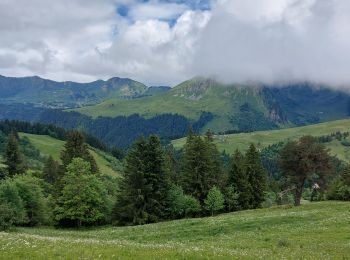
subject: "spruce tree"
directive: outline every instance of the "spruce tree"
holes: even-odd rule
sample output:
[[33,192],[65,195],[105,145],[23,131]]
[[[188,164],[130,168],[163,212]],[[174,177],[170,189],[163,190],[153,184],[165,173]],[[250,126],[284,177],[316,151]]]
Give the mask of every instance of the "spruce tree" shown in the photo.
[[47,182],[51,184],[54,184],[59,179],[60,175],[60,168],[59,163],[52,158],[52,156],[48,156],[50,157],[46,160],[43,170],[43,179]]
[[153,135],[154,136],[150,136],[146,145],[145,153],[143,159],[145,168],[144,169],[144,175],[146,182],[146,186],[151,188],[149,194],[145,194],[147,202],[146,206],[146,210],[148,215],[148,222],[157,222],[164,216],[167,199],[167,194],[169,189],[170,183],[170,179],[168,173],[166,169],[165,160],[165,154],[159,138]]
[[146,144],[144,138],[139,138],[132,146],[127,155],[125,161],[124,175],[120,185],[120,191],[114,211],[114,217],[118,224],[123,225],[139,225],[148,223],[148,215],[146,211],[146,198],[145,194],[151,192],[151,187],[146,183],[145,174],[145,167],[144,163]]
[[188,194],[196,198],[202,203],[207,195],[211,187],[212,181],[212,177],[211,179],[213,169],[210,151],[206,142],[199,136],[192,135],[194,136],[188,135],[186,145],[185,143],[182,164],[182,174],[181,178],[182,186],[186,194]]
[[114,211],[117,222],[122,225],[129,224],[133,224],[137,225],[156,222],[165,217],[166,207],[168,202],[167,197],[170,184],[170,180],[165,163],[165,154],[161,144],[160,139],[156,136],[151,136],[147,142],[142,137],[133,145],[126,158],[126,164],[124,173],[124,177],[121,184],[121,189],[116,206]]
[[64,150],[61,153],[61,159],[65,168],[71,163],[74,158],[81,158],[90,163],[91,169],[93,173],[99,173],[99,171],[95,160],[91,154],[90,153],[84,137],[80,132],[74,130],[69,133],[67,141],[64,146]]
[[265,198],[264,194],[266,187],[266,173],[263,167],[260,159],[260,155],[256,148],[254,144],[251,144],[245,156],[245,165],[244,165],[247,176],[248,174],[248,178],[251,188],[252,194],[250,204],[251,208],[257,208],[261,207],[261,205]]
[[226,186],[233,187],[238,194],[238,209],[249,209],[252,196],[252,188],[249,181],[249,177],[246,173],[244,169],[244,156],[237,150],[236,150],[233,156],[229,172],[228,181],[228,185]]
[[18,137],[17,133],[13,132],[11,132],[8,137],[8,140],[5,151],[5,163],[7,166],[7,175],[8,177],[12,177],[17,174],[22,174],[25,172],[26,168],[24,163],[23,156],[19,148],[18,141]]
[[209,163],[211,168],[207,175],[206,177],[205,175],[206,186],[210,188],[214,186],[219,186],[217,187],[223,188],[225,183],[225,178],[224,178],[222,162],[219,150],[218,151],[217,147],[214,142],[214,136],[211,130],[209,129],[206,133],[204,138],[205,144],[207,147],[209,155]]

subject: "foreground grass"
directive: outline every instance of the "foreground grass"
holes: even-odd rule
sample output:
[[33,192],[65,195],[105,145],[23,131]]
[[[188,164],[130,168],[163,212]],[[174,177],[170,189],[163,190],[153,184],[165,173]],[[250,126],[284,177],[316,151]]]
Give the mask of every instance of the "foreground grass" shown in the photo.
[[0,259],[98,259],[199,259],[343,259],[349,259],[350,253],[350,203],[342,202],[321,202],[307,204],[298,208],[288,206],[226,214],[215,217],[174,221],[135,227],[107,227],[85,230],[59,230],[51,228],[20,228],[10,233],[0,232]]
[[[258,131],[250,133],[246,133],[215,136],[215,142],[220,150],[224,150],[231,154],[237,149],[243,151],[247,149],[251,143],[257,144],[258,148],[263,148],[282,141],[293,140],[297,139],[305,135],[320,136],[326,135],[337,132],[345,132],[350,131],[350,119],[341,120],[333,121],[312,125],[283,129],[264,131]],[[337,141],[326,144],[333,154],[344,160],[350,158],[350,149],[341,145],[339,141]],[[176,148],[180,148],[185,144],[186,138],[171,141]]]
[[[61,151],[63,150],[65,142],[51,137],[46,135],[39,135],[24,133],[19,133],[20,138],[28,138],[31,144],[40,151],[42,155],[48,156],[52,156],[54,160],[60,161]],[[112,176],[119,176],[119,171],[121,167],[120,163],[112,156],[94,148],[89,147],[90,153],[94,158],[98,166],[101,173]]]

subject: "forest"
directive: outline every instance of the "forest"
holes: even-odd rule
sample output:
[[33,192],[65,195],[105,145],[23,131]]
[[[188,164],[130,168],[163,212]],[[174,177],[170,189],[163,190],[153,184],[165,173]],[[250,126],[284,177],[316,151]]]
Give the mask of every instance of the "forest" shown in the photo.
[[[40,124],[25,124],[18,122],[5,122],[0,125],[1,153],[5,167],[1,168],[0,177],[1,229],[6,229],[16,226],[32,226],[41,225],[61,227],[74,227],[108,225],[141,225],[175,219],[211,216],[221,213],[269,207],[275,205],[292,204],[299,206],[303,200],[315,201],[328,200],[350,200],[350,167],[331,156],[322,143],[333,138],[341,138],[349,133],[338,133],[317,138],[309,136],[304,136],[298,140],[274,145],[259,151],[253,143],[244,154],[237,150],[232,156],[218,151],[211,130],[203,136],[198,135],[189,127],[186,143],[182,150],[176,150],[170,145],[164,145],[158,136],[139,137],[130,148],[125,156],[119,154],[119,159],[123,160],[123,169],[119,177],[106,176],[99,168],[95,160],[88,150],[87,140],[91,140],[84,134],[76,130],[67,132],[61,129]],[[43,159],[44,168],[34,171],[30,171],[31,166],[26,163],[25,157],[38,155],[39,151],[32,150],[27,143],[25,150],[19,148],[23,143],[16,131],[25,131],[53,135],[66,141],[59,162],[50,157]],[[98,146],[105,147],[97,142]]]

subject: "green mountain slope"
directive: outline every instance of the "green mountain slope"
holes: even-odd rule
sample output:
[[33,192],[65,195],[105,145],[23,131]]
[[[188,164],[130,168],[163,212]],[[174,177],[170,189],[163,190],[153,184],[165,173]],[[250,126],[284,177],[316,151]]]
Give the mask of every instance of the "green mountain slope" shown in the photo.
[[[256,144],[260,149],[279,142],[297,139],[305,135],[322,136],[337,132],[346,132],[350,131],[350,118],[345,120],[340,120],[323,123],[301,127],[297,127],[284,129],[265,131],[259,131],[250,133],[246,133],[226,135],[218,135],[214,137],[216,144],[221,151],[225,150],[228,153],[232,154],[236,149],[244,151],[248,148],[251,143]],[[331,149],[331,153],[335,155],[340,159],[350,161],[350,147],[342,145],[340,141],[334,139],[332,142],[324,144]],[[172,141],[172,144],[179,149],[185,144],[185,138]]]
[[259,259],[346,259],[350,254],[349,240],[350,226],[349,202],[329,202],[308,203],[299,207],[286,206],[255,210],[244,211],[207,218],[187,219],[141,226],[125,227],[105,227],[86,230],[60,230],[52,228],[18,228],[18,232],[0,233],[0,258],[7,259],[19,259],[24,257],[28,259],[41,259],[44,255],[46,259],[115,259]]
[[209,79],[200,79],[196,78],[185,82],[175,87],[169,91],[160,95],[132,100],[109,100],[97,105],[75,109],[77,112],[95,117],[102,116],[114,117],[119,116],[127,116],[138,113],[146,118],[150,118],[165,113],[182,115],[193,120],[198,120],[202,112],[209,112],[213,114],[215,118],[205,127],[217,131],[222,131],[234,129],[236,127],[231,122],[234,117],[241,113],[240,109],[244,104],[249,104],[248,109],[260,114],[263,119],[269,123],[269,112],[265,105],[258,88],[248,88],[240,86],[225,85]]
[[209,128],[216,132],[222,132],[230,130],[241,131],[265,130],[296,125],[302,125],[344,118],[349,115],[350,95],[321,86],[316,86],[306,83],[297,83],[293,85],[275,86],[265,86],[260,84],[232,85],[223,84],[211,79],[195,78],[179,85],[167,92],[159,95],[132,100],[121,100],[111,99],[97,105],[75,109],[78,112],[93,117],[104,116],[108,117],[127,116],[139,114],[147,119],[165,113],[182,115],[192,120],[198,120],[202,112],[210,112],[214,118],[203,128],[202,132]]
[[[15,78],[0,76],[0,103],[4,103],[8,104],[15,103],[30,103],[46,107],[73,107],[98,103],[108,99],[130,99],[145,95],[151,95],[155,90],[148,90],[149,88],[145,85],[139,82],[125,78],[112,78],[106,81],[100,80],[88,83],[64,82],[58,82],[37,77],[33,77]],[[166,89],[160,89],[159,92],[166,91]]]
[[[20,138],[27,138],[34,147],[39,150],[42,155],[47,156],[52,156],[55,160],[60,161],[60,154],[63,149],[65,142],[45,135],[37,135],[25,133],[19,133]],[[121,168],[120,162],[110,155],[97,149],[90,147],[90,152],[95,159],[100,170],[102,174],[114,176],[118,176]]]

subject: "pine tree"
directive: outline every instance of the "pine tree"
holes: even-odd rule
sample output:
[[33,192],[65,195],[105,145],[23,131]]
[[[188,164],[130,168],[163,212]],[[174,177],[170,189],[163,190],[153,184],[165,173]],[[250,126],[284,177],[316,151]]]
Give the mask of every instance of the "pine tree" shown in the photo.
[[[187,137],[187,141],[184,147],[184,152],[182,162],[182,174],[181,178],[182,186],[186,194],[193,196],[201,202],[203,202],[209,191],[211,187],[212,182],[212,178],[210,178],[213,169],[210,151],[206,142],[199,136],[189,136]],[[209,176],[209,179],[206,178]]]
[[246,173],[244,169],[244,156],[237,150],[236,150],[233,156],[232,162],[230,167],[228,181],[228,185],[226,186],[232,186],[238,194],[238,208],[241,209],[248,209],[250,208],[250,204],[252,197],[252,188],[249,181],[249,177]]
[[164,216],[167,199],[167,193],[169,189],[170,183],[170,179],[167,171],[165,166],[165,155],[159,138],[153,135],[149,137],[149,139],[146,145],[145,154],[143,158],[145,168],[144,171],[144,175],[146,182],[146,186],[151,188],[150,194],[146,194],[146,198],[147,202],[146,209],[148,216],[148,222],[156,222]]
[[52,156],[50,156],[46,161],[43,170],[43,179],[47,182],[51,184],[54,184],[59,179],[60,175],[60,168],[59,163],[52,158]]
[[251,144],[245,156],[245,163],[244,165],[246,174],[248,175],[248,179],[251,187],[252,195],[250,205],[253,208],[259,208],[264,200],[265,198],[264,194],[266,187],[266,173],[263,167],[260,159],[260,155],[255,146]]
[[91,169],[93,173],[99,173],[99,171],[95,160],[91,154],[90,153],[84,137],[80,132],[76,131],[71,131],[68,136],[68,137],[67,141],[64,146],[64,150],[61,153],[61,159],[65,168],[71,163],[74,158],[81,158],[90,163]]
[[210,155],[210,159],[209,163],[211,168],[206,177],[205,175],[206,186],[210,188],[214,186],[219,186],[217,187],[223,188],[225,183],[225,178],[224,178],[222,162],[219,150],[218,151],[217,147],[214,142],[214,136],[210,129],[206,132],[204,140],[205,141],[205,145],[207,145],[208,152]]
[[136,225],[146,224],[148,221],[148,216],[146,210],[146,198],[145,193],[149,193],[151,191],[151,187],[146,183],[145,174],[145,168],[144,161],[146,145],[144,138],[140,138],[133,144],[126,157],[125,162],[124,175],[120,185],[120,191],[114,211],[115,220],[121,225],[127,225],[131,224]]
[[137,141],[129,152],[126,158],[126,164],[124,178],[121,185],[121,191],[114,211],[117,220],[119,224],[134,224],[136,225],[156,222],[163,218],[166,211],[167,198],[169,187],[169,178],[165,165],[165,155],[158,136],[151,136],[147,142],[142,137]]
[[22,153],[20,151],[18,143],[18,138],[17,133],[13,132],[11,132],[8,137],[8,140],[5,151],[5,163],[7,166],[7,173],[8,177],[11,177],[17,174],[22,174],[25,172],[26,168],[24,162]]
[[212,216],[215,214],[213,213],[224,208],[224,201],[225,203],[224,197],[220,190],[215,186],[209,191],[209,192],[204,202],[206,207],[206,209],[210,211]]

